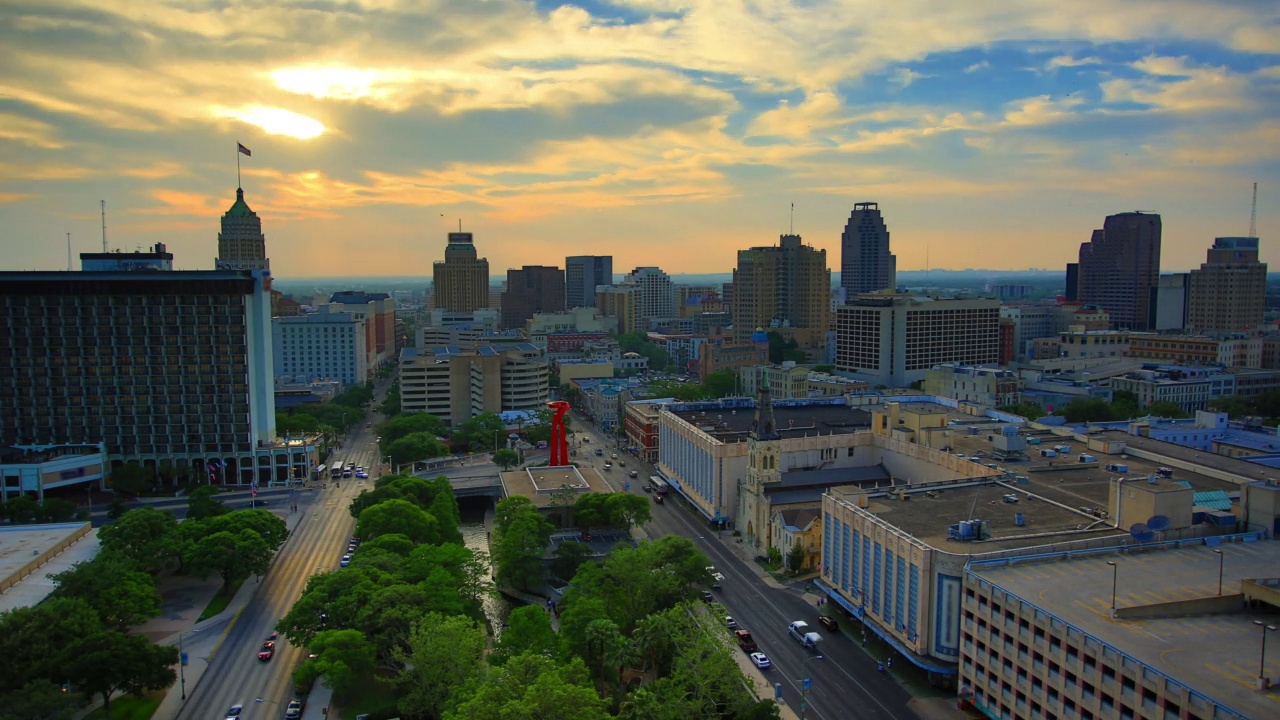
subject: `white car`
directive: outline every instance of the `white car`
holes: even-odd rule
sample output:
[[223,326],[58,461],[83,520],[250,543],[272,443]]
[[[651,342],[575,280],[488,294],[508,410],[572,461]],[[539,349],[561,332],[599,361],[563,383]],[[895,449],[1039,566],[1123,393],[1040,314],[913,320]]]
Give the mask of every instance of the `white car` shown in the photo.
[[226,720],[239,720],[240,717],[243,711],[243,705],[237,704],[230,707],[226,713]]
[[757,668],[762,670],[771,668],[771,663],[768,657],[763,652],[754,652],[749,655],[751,661]]
[[725,619],[726,625],[729,629],[733,630],[738,629],[738,624],[734,618],[730,616],[726,616]]
[[340,563],[340,567],[345,567],[349,566],[351,559],[351,554],[346,554],[341,557]]

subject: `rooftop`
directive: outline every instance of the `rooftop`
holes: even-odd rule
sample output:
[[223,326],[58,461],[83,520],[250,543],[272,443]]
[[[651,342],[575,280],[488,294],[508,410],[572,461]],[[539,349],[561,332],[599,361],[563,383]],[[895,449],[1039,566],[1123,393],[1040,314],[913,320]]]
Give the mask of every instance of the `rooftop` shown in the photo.
[[[1207,544],[1147,551],[1131,556],[1113,553],[1039,561],[969,566],[972,573],[1026,600],[1097,639],[1133,657],[1190,688],[1249,718],[1280,717],[1280,694],[1256,692],[1254,686],[1258,671],[1259,630],[1254,619],[1275,625],[1280,619],[1276,611],[1237,611],[1194,616],[1110,619],[1110,608],[1113,572],[1106,562],[1115,562],[1117,608],[1213,597],[1217,594],[1218,567],[1222,567],[1225,595],[1238,592],[1240,579],[1272,576],[1280,565],[1280,545],[1274,542],[1221,543],[1222,561]],[[1280,676],[1280,651],[1266,657],[1266,676]]]
[[554,505],[558,492],[567,489],[576,495],[586,493],[609,493],[614,491],[593,467],[577,467],[573,465],[560,467],[538,467],[500,473],[500,477],[506,496],[518,495],[530,499],[536,507],[543,510]]
[[[845,434],[869,429],[871,424],[871,414],[864,410],[850,408],[844,405],[813,405],[790,407],[775,403],[773,411],[778,432],[784,439],[816,434]],[[754,401],[749,401],[749,405],[708,410],[674,410],[676,415],[687,422],[706,431],[722,442],[729,443],[746,441],[755,418]]]
[[[91,559],[97,554],[98,546],[96,530],[91,530],[83,540],[72,543],[69,547],[29,574],[24,573],[28,564],[44,555],[52,553],[63,543],[69,541],[84,529],[84,522],[12,526],[0,527],[0,588],[5,588],[0,597],[0,612],[35,605],[42,601],[55,589],[50,576],[68,570],[74,562]],[[10,587],[10,578],[17,582]]]
[[765,486],[764,491],[769,497],[771,504],[820,503],[821,497],[829,488],[856,484],[862,486],[878,487],[890,480],[890,474],[882,465],[845,467],[816,470],[794,470],[781,473],[781,482]]

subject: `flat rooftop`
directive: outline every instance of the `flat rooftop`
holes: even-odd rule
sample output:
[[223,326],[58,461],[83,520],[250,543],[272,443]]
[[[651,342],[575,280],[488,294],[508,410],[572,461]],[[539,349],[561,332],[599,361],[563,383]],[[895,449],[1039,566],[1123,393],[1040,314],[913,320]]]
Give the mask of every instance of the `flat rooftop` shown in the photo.
[[[871,428],[871,415],[865,410],[833,405],[814,405],[803,407],[774,407],[774,417],[779,434],[785,439],[818,433],[823,435],[852,433]],[[755,408],[726,408],[707,411],[701,410],[684,410],[673,413],[688,423],[704,430],[722,442],[731,443],[746,441],[755,418]]]
[[587,467],[564,466],[560,467],[539,467],[499,473],[506,496],[520,495],[529,499],[540,509],[551,507],[559,491],[566,489],[576,494],[593,493],[609,493],[614,491],[595,468]]
[[[1145,437],[1130,435],[1124,432],[1115,430],[1109,430],[1097,433],[1090,433],[1089,436],[1114,441],[1125,441],[1129,446],[1193,464],[1210,465],[1216,470],[1233,474],[1241,477],[1241,482],[1258,480],[1274,476],[1276,471],[1244,460],[1210,453],[1164,441]],[[1239,483],[1230,483],[1238,489]],[[1224,489],[1215,487],[1205,489]]]
[[[84,523],[76,522],[41,525],[0,526],[0,588],[9,585],[6,581],[23,571],[29,563],[52,551],[80,531]],[[37,604],[53,591],[54,586],[49,576],[68,570],[73,563],[94,558],[99,547],[95,530],[37,568],[0,594],[0,612]]]
[[[1178,617],[1111,620],[1110,613],[1112,570],[1105,562],[1116,562],[1117,608],[1216,596],[1219,560],[1212,547],[1201,545],[1172,549],[1154,549],[1135,554],[1112,553],[1055,560],[1018,562],[1011,564],[970,566],[974,574],[1032,603],[1090,635],[1134,657],[1179,682],[1249,718],[1280,718],[1280,693],[1275,689],[1263,694],[1257,691],[1260,632],[1253,620],[1280,624],[1280,613],[1273,609]],[[1280,543],[1263,542],[1221,544],[1224,594],[1237,593],[1240,579],[1273,576],[1280,563]],[[1280,675],[1280,651],[1267,653],[1265,675],[1273,678]]]

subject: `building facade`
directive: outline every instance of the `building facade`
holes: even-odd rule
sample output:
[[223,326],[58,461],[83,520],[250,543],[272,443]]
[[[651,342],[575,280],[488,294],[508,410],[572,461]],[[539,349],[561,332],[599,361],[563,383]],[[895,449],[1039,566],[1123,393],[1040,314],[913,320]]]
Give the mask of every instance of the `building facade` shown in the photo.
[[1131,212],[1108,216],[1102,229],[1095,230],[1090,241],[1082,244],[1079,253],[1079,300],[1084,303],[1098,305],[1110,313],[1112,324],[1118,329],[1141,330],[1149,329],[1150,303],[1153,289],[1157,286],[1160,268],[1161,240],[1161,216],[1153,213]]
[[924,378],[929,369],[940,363],[955,362],[977,365],[995,365],[999,359],[999,301],[991,298],[975,299],[938,299],[916,296],[897,295],[880,297],[862,296],[837,309],[836,370],[856,379],[888,387],[905,387]]
[[1015,405],[1019,403],[1022,381],[1016,373],[996,367],[971,366],[958,363],[943,363],[927,371],[923,386],[925,394],[993,407]]
[[565,272],[558,267],[538,266],[523,266],[520,270],[508,269],[507,282],[501,303],[503,329],[523,329],[526,322],[536,313],[557,313],[565,310]]
[[566,258],[565,275],[565,309],[596,306],[596,287],[613,284],[612,256],[571,256]]
[[669,275],[657,267],[637,267],[624,278],[623,285],[630,285],[636,288],[635,299],[638,330],[649,330],[650,321],[657,319],[667,319],[676,317],[674,285]]
[[844,291],[846,302],[860,294],[896,289],[896,258],[890,251],[890,234],[876,203],[872,202],[856,203],[841,237],[841,287]]
[[779,332],[789,339],[794,339],[800,347],[808,349],[820,347],[830,324],[830,272],[827,266],[826,251],[803,245],[799,235],[782,235],[777,247],[756,247],[738,252],[737,265],[733,274],[734,296],[733,315],[736,340],[748,340],[757,327]]
[[549,361],[538,348],[526,343],[505,348],[481,347],[468,351],[455,347],[441,347],[430,351],[405,347],[400,356],[401,405],[404,412],[424,412],[437,416],[453,427],[481,413],[499,413],[509,411],[532,411],[544,408],[549,397]]
[[371,372],[394,359],[397,350],[395,334],[396,303],[387,293],[372,293],[360,291],[335,292],[329,299],[330,312],[343,312],[364,315],[366,335],[365,342],[366,364]]
[[1207,262],[1191,272],[1188,285],[1189,295],[1187,325],[1194,331],[1211,333],[1254,332],[1262,325],[1264,317],[1266,288],[1267,264],[1259,262],[1259,240],[1253,237],[1219,237],[1208,252]]
[[443,261],[433,263],[433,285],[434,299],[433,308],[454,312],[469,312],[492,306],[489,297],[489,266],[487,259],[479,258],[473,240],[472,232],[450,232]]
[[768,341],[763,332],[758,332],[750,340],[743,342],[736,342],[728,338],[720,337],[712,338],[698,346],[697,370],[700,381],[704,383],[708,375],[722,369],[736,370],[767,363],[768,359]]
[[626,284],[598,287],[596,293],[596,306],[604,316],[616,318],[619,333],[627,333],[643,331],[647,328],[641,324],[641,319],[639,313],[639,289],[636,285]]
[[80,253],[81,271],[95,272],[112,271],[122,272],[133,271],[173,271],[173,254],[168,252],[164,243],[156,243],[152,252],[145,253],[138,251],[131,253],[116,252],[98,253]]
[[329,305],[323,305],[318,312],[296,317],[276,317],[272,321],[273,353],[276,383],[309,383],[315,381],[337,380],[348,386],[364,383],[370,379],[369,355],[367,351],[367,316],[361,312],[337,312]]
[[264,270],[269,278],[270,263],[265,251],[265,236],[262,231],[261,219],[245,202],[243,189],[237,188],[235,201],[221,218],[221,231],[217,236],[218,256],[215,261],[215,268],[219,270]]
[[809,380],[809,369],[788,360],[780,365],[757,365],[739,369],[739,385],[736,395],[750,397],[758,396],[763,386],[768,385],[771,398],[780,400],[810,397]]

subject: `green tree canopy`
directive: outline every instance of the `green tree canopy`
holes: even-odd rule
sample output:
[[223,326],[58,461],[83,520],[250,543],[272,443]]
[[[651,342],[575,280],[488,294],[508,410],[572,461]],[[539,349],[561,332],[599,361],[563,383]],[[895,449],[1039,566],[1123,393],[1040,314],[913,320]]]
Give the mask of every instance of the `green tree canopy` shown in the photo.
[[357,534],[363,539],[372,539],[384,534],[398,534],[406,537],[416,544],[429,543],[438,543],[440,539],[439,524],[435,517],[407,500],[390,499],[364,509],[360,514],[357,526]]
[[389,444],[386,448],[386,453],[394,464],[405,464],[447,455],[451,452],[446,444],[436,439],[435,434],[428,432],[420,432],[407,435]]
[[551,625],[549,613],[539,606],[525,605],[512,610],[508,618],[507,625],[503,630],[490,661],[493,665],[501,665],[516,656],[526,653],[530,653],[555,658],[559,647],[559,641]]
[[716,398],[727,397],[736,394],[738,387],[738,376],[735,370],[727,369],[721,369],[708,374],[703,384],[710,396]]
[[530,500],[521,496],[513,496],[500,501],[496,508],[495,523],[491,545],[496,577],[499,583],[522,590],[541,590],[544,571],[541,557],[555,527],[542,516]]
[[202,537],[194,543],[187,560],[193,572],[205,577],[210,571],[217,572],[224,580],[224,590],[251,574],[261,575],[268,570],[274,552],[262,536],[250,529],[242,529],[237,533],[226,531],[219,531]]
[[309,662],[314,663],[314,669],[339,696],[348,695],[370,676],[374,669],[376,656],[375,649],[363,633],[356,630],[339,629],[318,632],[311,641],[309,648],[317,657]]
[[4,504],[4,510],[10,521],[15,524],[21,524],[32,523],[39,519],[41,512],[41,507],[35,499],[27,495],[21,495],[8,499]]
[[147,573],[136,570],[134,565],[122,557],[108,555],[93,560],[76,563],[69,569],[53,577],[58,597],[83,599],[95,610],[104,626],[111,627],[122,631],[160,613],[161,605],[153,577]]
[[25,684],[39,678],[60,677],[62,661],[58,652],[51,652],[50,648],[64,648],[103,629],[99,614],[86,600],[78,597],[60,597],[56,594],[38,605],[19,608],[0,614],[0,694],[16,691]]
[[188,511],[186,516],[187,520],[202,520],[227,514],[230,510],[225,504],[214,497],[221,492],[219,488],[211,485],[202,485],[192,490],[188,495]]
[[610,717],[605,700],[599,696],[591,686],[585,666],[578,657],[562,665],[542,655],[527,653],[512,658],[501,667],[494,669],[482,684],[463,694],[457,707],[444,715],[445,720],[543,720],[550,717],[559,720],[606,720]]
[[63,691],[62,686],[44,678],[36,678],[17,690],[0,695],[0,720],[73,720],[82,709],[79,697]]
[[520,463],[520,454],[513,449],[503,448],[496,451],[493,457],[493,462],[504,470],[508,470]]
[[493,413],[481,413],[467,420],[458,426],[453,436],[455,440],[466,445],[472,453],[493,450],[501,446],[504,441],[505,431],[505,425],[500,417]]
[[426,413],[411,413],[394,418],[384,423],[379,426],[379,433],[381,437],[380,446],[385,454],[391,444],[407,436],[422,433],[428,433],[434,438],[438,436],[446,438],[448,431],[446,423],[437,416]]
[[287,525],[280,517],[269,511],[261,509],[243,509],[218,516],[202,523],[207,533],[226,532],[238,533],[243,530],[250,530],[262,538],[272,553],[278,550],[288,537]]
[[144,636],[126,634],[107,630],[92,634],[71,644],[63,655],[63,670],[74,686],[88,697],[99,696],[103,699],[104,710],[109,714],[111,696],[117,692],[128,692],[140,697],[145,691],[156,691],[168,688],[177,678],[173,666],[179,661],[177,647],[155,645]]
[[77,510],[76,504],[70,500],[63,498],[51,497],[47,497],[41,506],[41,520],[47,522],[63,522],[68,521],[75,517]]
[[118,555],[126,559],[139,569],[146,571],[157,571],[166,566],[172,557],[174,537],[178,523],[173,513],[149,507],[140,507],[127,512],[115,522],[100,528],[98,535],[104,554]]
[[466,683],[480,679],[484,673],[487,634],[473,619],[430,613],[415,624],[409,639],[410,650],[402,655],[405,668],[397,682],[403,692],[399,702],[399,710],[410,715],[436,718],[442,715],[452,694]]
[[1157,401],[1146,408],[1146,413],[1159,417],[1170,418],[1182,418],[1191,416],[1194,413],[1189,413],[1176,403],[1165,401]]

